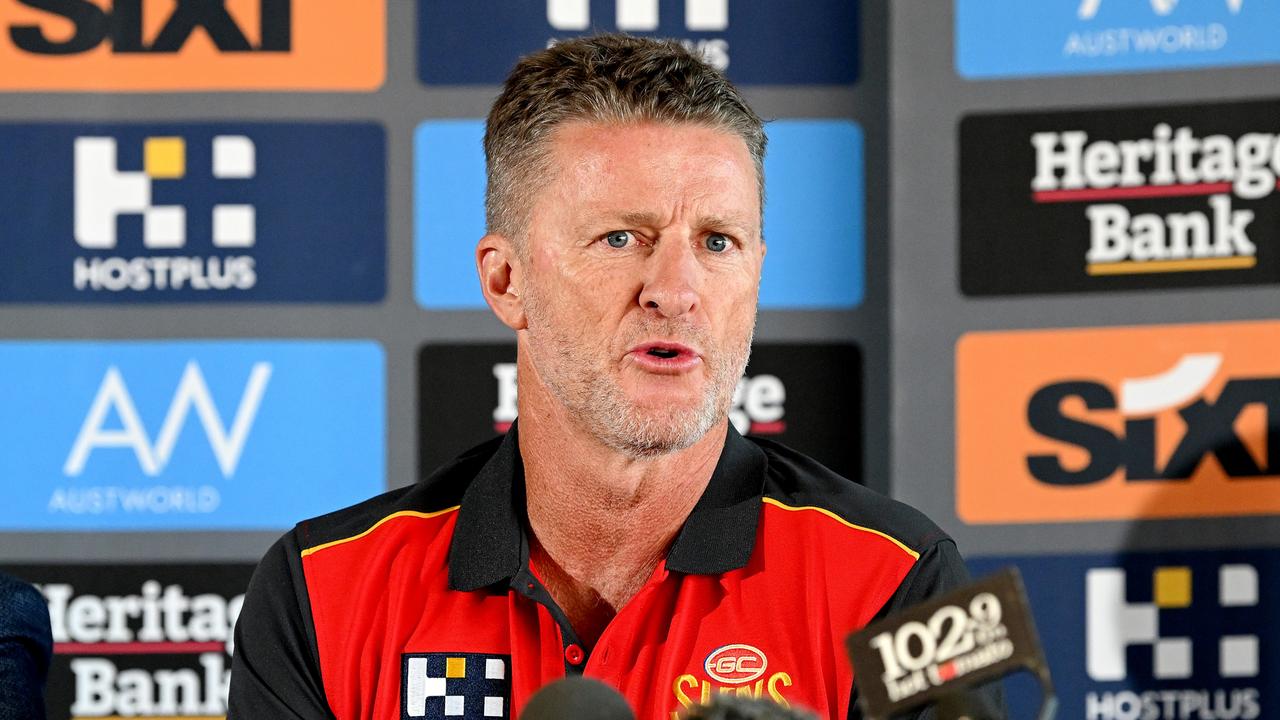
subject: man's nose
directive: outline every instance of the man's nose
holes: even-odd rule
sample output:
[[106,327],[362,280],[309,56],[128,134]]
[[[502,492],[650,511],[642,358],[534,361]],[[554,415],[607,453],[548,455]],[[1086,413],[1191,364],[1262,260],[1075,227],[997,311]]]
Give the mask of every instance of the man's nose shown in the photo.
[[676,317],[695,311],[700,300],[699,291],[702,270],[690,242],[685,238],[661,240],[646,261],[646,275],[644,285],[640,293],[639,302],[644,308],[653,310],[665,317]]

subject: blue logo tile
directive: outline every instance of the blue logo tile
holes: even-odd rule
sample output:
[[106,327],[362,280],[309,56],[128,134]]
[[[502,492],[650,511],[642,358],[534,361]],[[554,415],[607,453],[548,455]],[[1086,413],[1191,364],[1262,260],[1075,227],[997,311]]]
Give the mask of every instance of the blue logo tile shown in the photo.
[[385,134],[379,125],[330,123],[219,123],[215,124],[0,124],[0,157],[5,158],[7,178],[0,191],[0,302],[143,303],[170,302],[375,302],[384,298],[386,253]]
[[971,79],[1170,70],[1280,62],[1280,0],[1017,0],[955,0],[957,73]]
[[752,84],[847,84],[856,81],[859,68],[859,13],[857,0],[807,0],[803,3],[766,0],[733,3],[725,0],[446,0],[418,0],[419,76],[424,84],[500,84],[520,56],[547,46],[551,41],[606,31],[677,39],[696,50],[736,82]]
[[5,502],[0,503],[0,530],[225,530],[286,528],[302,519],[360,501],[385,490],[384,359],[380,346],[370,341],[6,341],[0,343],[0,437],[0,473],[5,479]]
[[[763,229],[768,247],[761,284],[760,305],[766,309],[853,308],[862,302],[865,285],[865,211],[863,175],[863,138],[860,126],[848,121],[816,120],[780,120],[768,124],[769,147],[765,165],[767,202]],[[483,123],[477,120],[449,120],[422,122],[415,134],[415,293],[420,305],[432,310],[485,308],[474,266],[474,246],[485,231],[483,202],[485,183],[482,145]]]
[[[1210,551],[1176,551],[1106,555],[1067,555],[971,559],[968,566],[979,577],[1011,564],[1019,567],[1061,704],[1058,716],[1099,720],[1274,717],[1280,698],[1280,642],[1272,629],[1280,607],[1280,552],[1271,548]],[[1009,717],[1033,717],[1040,693],[1028,684],[1010,683]]]

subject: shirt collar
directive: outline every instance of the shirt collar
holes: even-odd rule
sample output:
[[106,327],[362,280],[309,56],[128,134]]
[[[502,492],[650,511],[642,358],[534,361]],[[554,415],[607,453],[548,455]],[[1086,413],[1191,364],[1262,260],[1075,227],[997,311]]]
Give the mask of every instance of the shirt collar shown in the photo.
[[[449,555],[449,585],[454,590],[471,591],[501,583],[505,586],[528,562],[528,549],[524,533],[525,517],[524,472],[517,439],[517,424],[513,424],[505,439],[469,485],[463,497]],[[687,574],[717,574],[744,567],[753,551],[767,462],[764,452],[739,434],[730,423],[719,461],[705,490],[673,542],[666,559],[666,569]]]

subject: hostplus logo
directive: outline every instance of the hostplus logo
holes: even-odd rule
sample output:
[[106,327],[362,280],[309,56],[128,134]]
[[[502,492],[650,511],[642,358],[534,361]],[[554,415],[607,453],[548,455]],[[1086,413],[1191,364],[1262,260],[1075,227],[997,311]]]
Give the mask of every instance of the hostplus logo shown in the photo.
[[[684,29],[690,32],[723,32],[729,28],[729,0],[684,0]],[[659,29],[659,0],[616,0],[615,13],[615,29],[624,32],[653,32]],[[591,0],[547,0],[547,21],[556,31],[581,32],[592,28]],[[729,67],[729,44],[723,37],[693,40],[685,39],[680,41],[689,49],[698,52],[712,65],[723,71]]]
[[[1146,137],[1118,140],[1092,138],[1083,130],[1033,133],[1030,143],[1035,153],[1035,173],[1029,184],[1034,203],[1079,203],[1089,230],[1089,248],[1083,260],[1088,275],[1109,275],[1250,269],[1257,264],[1258,247],[1250,233],[1256,210],[1236,207],[1239,202],[1257,202],[1275,194],[1280,174],[1280,134],[1264,132],[1201,135],[1192,127],[1158,123]],[[1193,204],[1184,211],[1159,213],[1137,211],[1144,202],[1155,199]]]
[[[729,418],[741,434],[776,435],[786,431],[785,413],[786,387],[776,375],[762,374],[754,377],[747,376],[740,379],[734,390]],[[518,410],[517,367],[516,363],[495,363],[492,372],[497,384],[497,403],[493,412],[494,430],[500,433],[506,433],[516,419]]]
[[[142,473],[148,477],[159,477],[166,468],[191,415],[194,411],[223,478],[230,479],[235,473],[272,374],[272,364],[260,361],[251,368],[229,427],[221,417],[198,363],[190,360],[185,367],[154,440],[149,435],[121,372],[115,365],[108,368],[63,464],[63,474],[68,478],[80,477],[95,452],[125,449],[132,452]],[[162,514],[167,513],[212,513],[222,504],[219,489],[211,485],[189,486],[159,485],[148,487],[56,487],[46,506],[53,513],[94,514],[114,512]]]
[[[95,255],[74,258],[72,270],[74,286],[78,291],[215,290],[249,290],[258,282],[253,257],[235,252],[254,247],[257,237],[254,205],[246,203],[214,203],[211,213],[212,245],[225,254],[186,256],[171,253],[184,249],[188,240],[188,220],[185,206],[154,203],[153,192],[157,185],[180,182],[187,177],[187,146],[183,137],[146,137],[143,146],[144,165],[142,171],[120,171],[117,164],[118,142],[112,137],[80,137],[75,140],[74,231],[76,244],[88,251],[112,251],[118,247],[118,220],[129,215],[142,217],[142,244],[147,250],[168,252],[141,256]],[[255,143],[248,137],[237,135],[218,135],[211,142],[213,179],[227,182],[252,180],[256,173]]]
[[[194,33],[204,35],[220,52],[239,53],[286,53],[292,49],[292,0],[257,0],[258,37],[256,46],[226,7],[226,0],[170,2],[158,30],[152,34],[143,30],[156,27],[155,16],[144,12],[160,10],[164,3],[148,3],[143,0],[117,0],[107,3],[18,0],[18,3],[51,16],[47,27],[43,24],[15,24],[9,28],[9,35],[17,48],[32,54],[63,56],[92,52],[105,42],[113,54],[174,54],[182,50]],[[63,30],[68,22],[72,28],[70,34]]]
[[1165,622],[1176,613],[1192,620],[1184,627],[1195,627],[1195,616],[1221,615],[1259,606],[1259,573],[1253,564],[1222,564],[1217,570],[1216,597],[1196,597],[1193,580],[1193,568],[1186,566],[1156,567],[1151,580],[1151,602],[1130,602],[1126,595],[1127,572],[1119,568],[1093,568],[1086,573],[1086,672],[1096,682],[1135,681],[1126,656],[1133,647],[1150,652],[1152,680],[1161,681],[1159,691],[1090,691],[1086,696],[1086,718],[1093,720],[1155,720],[1196,717],[1205,720],[1249,719],[1261,717],[1260,691],[1257,687],[1205,688],[1178,686],[1196,678],[1195,668],[1207,666],[1195,659],[1200,652],[1213,655],[1216,679],[1247,682],[1259,676],[1260,637],[1255,634],[1225,634],[1215,638],[1195,638],[1164,629]]

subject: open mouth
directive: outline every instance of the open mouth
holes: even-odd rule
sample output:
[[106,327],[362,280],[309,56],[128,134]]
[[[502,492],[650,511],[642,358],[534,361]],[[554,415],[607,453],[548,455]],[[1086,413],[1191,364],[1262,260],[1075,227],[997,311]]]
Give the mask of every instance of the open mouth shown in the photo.
[[656,347],[648,349],[647,354],[656,357],[664,359],[671,359],[676,357],[680,354],[679,351],[673,349]]

